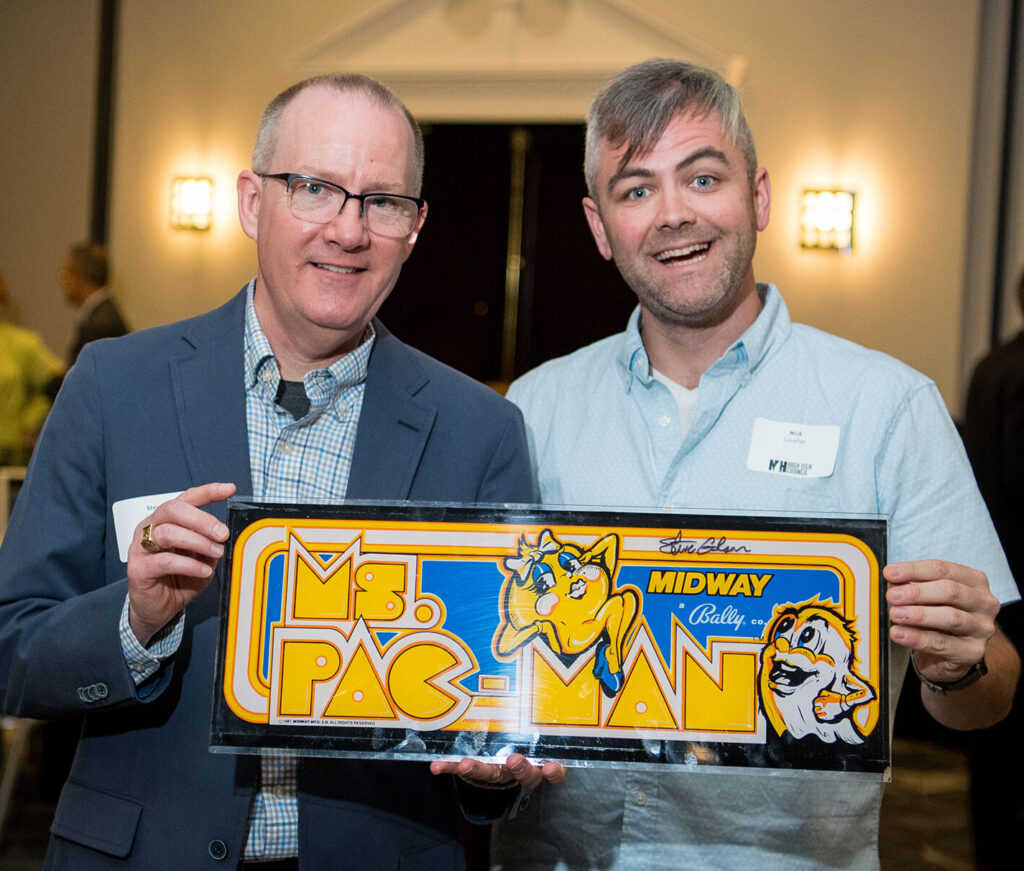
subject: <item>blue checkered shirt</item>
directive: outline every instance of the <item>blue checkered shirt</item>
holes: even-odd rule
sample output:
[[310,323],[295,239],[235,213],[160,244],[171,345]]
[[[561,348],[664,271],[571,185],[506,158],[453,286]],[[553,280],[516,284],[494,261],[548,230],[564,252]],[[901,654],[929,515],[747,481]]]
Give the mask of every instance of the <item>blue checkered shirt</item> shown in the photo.
[[[303,381],[310,407],[299,421],[275,402],[281,379],[276,359],[256,316],[253,301],[255,278],[247,288],[244,340],[244,380],[253,496],[275,501],[298,502],[345,497],[370,355],[375,335],[369,324],[359,347],[330,366],[307,373]],[[261,777],[250,815],[249,834],[243,856],[248,859],[277,859],[298,855],[298,811],[295,755],[280,751],[265,751],[261,758]],[[182,638],[183,616],[163,630],[146,650],[138,643],[128,625],[127,598],[121,620],[121,639],[126,658],[137,686],[157,671],[161,661],[176,650]]]

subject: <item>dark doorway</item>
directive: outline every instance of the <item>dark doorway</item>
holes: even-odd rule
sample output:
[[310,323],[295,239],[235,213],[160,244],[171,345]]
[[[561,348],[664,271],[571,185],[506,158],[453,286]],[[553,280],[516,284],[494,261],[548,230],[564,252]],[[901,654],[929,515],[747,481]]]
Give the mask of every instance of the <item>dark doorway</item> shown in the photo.
[[425,127],[427,160],[423,194],[429,203],[428,221],[393,295],[381,309],[381,318],[400,338],[478,379],[499,385],[552,357],[563,355],[606,335],[622,330],[635,301],[614,268],[598,255],[583,214],[583,125],[468,125],[438,124]]

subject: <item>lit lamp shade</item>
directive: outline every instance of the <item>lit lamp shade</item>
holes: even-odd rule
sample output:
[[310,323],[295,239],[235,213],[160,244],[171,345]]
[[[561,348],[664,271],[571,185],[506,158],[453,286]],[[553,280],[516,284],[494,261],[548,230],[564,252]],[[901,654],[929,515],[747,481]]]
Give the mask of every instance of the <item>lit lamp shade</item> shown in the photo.
[[172,181],[171,198],[170,224],[173,229],[196,230],[209,230],[212,221],[213,201],[213,181],[209,178],[177,178]]
[[802,197],[800,227],[800,240],[802,248],[838,251],[851,251],[853,246],[854,212],[855,193],[851,191],[833,190],[805,190]]

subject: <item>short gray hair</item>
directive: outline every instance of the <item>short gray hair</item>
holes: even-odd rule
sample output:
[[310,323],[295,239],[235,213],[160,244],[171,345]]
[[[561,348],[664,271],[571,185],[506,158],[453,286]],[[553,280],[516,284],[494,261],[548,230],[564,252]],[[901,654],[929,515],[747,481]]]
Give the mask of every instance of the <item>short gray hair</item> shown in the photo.
[[402,113],[410,125],[414,141],[414,195],[418,196],[421,190],[425,159],[423,135],[420,127],[408,109],[396,94],[378,81],[365,75],[348,73],[332,73],[309,78],[293,85],[275,97],[265,109],[260,122],[252,157],[252,170],[258,174],[271,172],[270,163],[277,144],[280,119],[287,106],[302,92],[313,87],[326,87],[343,94],[355,93],[366,97],[385,108],[391,108]]
[[588,113],[584,168],[589,195],[597,201],[597,170],[602,142],[606,141],[613,147],[627,146],[619,164],[621,170],[634,156],[645,154],[655,147],[672,119],[681,112],[696,112],[701,118],[716,112],[721,120],[723,131],[743,154],[749,180],[752,185],[758,165],[753,137],[742,110],[739,96],[733,87],[714,71],[681,61],[661,58],[648,60],[629,67],[615,75],[596,96]]

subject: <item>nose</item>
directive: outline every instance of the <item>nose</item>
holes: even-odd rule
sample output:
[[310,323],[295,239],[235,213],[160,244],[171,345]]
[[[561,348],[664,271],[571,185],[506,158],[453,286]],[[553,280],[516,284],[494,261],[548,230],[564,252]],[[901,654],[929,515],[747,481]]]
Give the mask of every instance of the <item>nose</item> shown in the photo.
[[687,190],[675,185],[668,185],[659,198],[658,221],[659,226],[663,228],[675,228],[692,223],[696,220],[696,213],[692,206]]
[[369,232],[362,214],[361,201],[351,198],[347,198],[337,215],[323,226],[324,237],[329,241],[338,244],[346,250],[358,250],[365,247],[369,244]]

